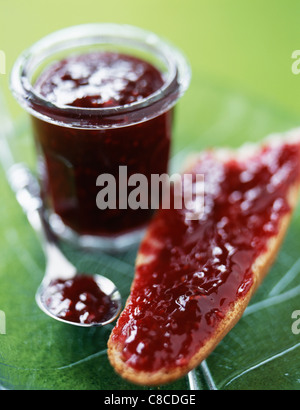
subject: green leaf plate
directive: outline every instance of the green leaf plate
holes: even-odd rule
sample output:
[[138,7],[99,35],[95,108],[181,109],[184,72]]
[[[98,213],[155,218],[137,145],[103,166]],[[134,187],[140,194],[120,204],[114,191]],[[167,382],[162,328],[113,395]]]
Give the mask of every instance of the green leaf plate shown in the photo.
[[[40,311],[35,302],[35,292],[43,276],[45,261],[39,242],[18,204],[5,179],[5,173],[1,170],[0,240],[0,389],[61,390],[132,390],[149,388],[133,385],[123,380],[114,372],[107,359],[106,343],[113,325],[102,328],[84,329],[63,324],[53,320]],[[167,386],[161,386],[159,390],[220,389],[300,389],[300,335],[292,331],[292,313],[300,308],[300,206],[295,213],[286,239],[276,262],[239,322],[201,366],[187,376]],[[298,119],[278,108],[221,87],[209,79],[198,77],[178,107],[174,140],[172,168],[178,170],[187,153],[213,146],[238,146],[247,141],[257,141],[270,133],[283,131],[298,126]],[[79,269],[106,275],[117,283],[125,303],[133,277],[137,247],[121,254],[115,255],[91,252],[80,252],[63,243],[64,251]],[[34,159],[29,125],[26,116],[16,127],[15,139],[27,162],[33,163]]]

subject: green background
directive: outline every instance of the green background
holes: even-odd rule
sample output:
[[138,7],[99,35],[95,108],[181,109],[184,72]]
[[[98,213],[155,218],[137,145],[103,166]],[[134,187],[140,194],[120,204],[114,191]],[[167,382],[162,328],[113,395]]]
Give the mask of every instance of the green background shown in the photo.
[[297,114],[299,113],[299,100],[300,78],[291,73],[292,51],[300,48],[300,28],[299,21],[300,5],[297,0],[253,0],[249,1],[227,0],[153,0],[149,1],[141,0],[87,0],[83,2],[78,0],[53,0],[49,2],[42,2],[35,0],[0,0],[0,48],[7,54],[7,67],[9,71],[15,59],[22,50],[52,31],[71,25],[93,22],[113,22],[137,25],[155,32],[170,39],[184,51],[190,60],[194,77],[205,74],[242,91],[265,99],[273,104],[277,104]]
[[[174,139],[173,151],[178,162],[189,150],[205,148],[209,145],[239,145],[247,140],[257,141],[270,132],[283,131],[300,123],[299,93],[300,76],[292,73],[292,52],[300,48],[300,1],[239,0],[125,0],[65,0],[46,2],[34,0],[0,0],[0,49],[6,53],[7,75],[0,75],[0,82],[15,120],[16,135],[21,146],[28,150],[30,138],[26,117],[11,96],[8,87],[9,72],[17,56],[31,44],[52,31],[71,25],[93,22],[116,22],[136,25],[166,37],[184,51],[190,62],[193,75],[190,88],[179,104]],[[43,274],[45,261],[36,237],[15,200],[1,171],[0,232],[0,309],[6,313],[6,335],[0,335],[0,387],[11,389],[136,389],[114,374],[106,358],[106,341],[111,328],[86,330],[65,326],[46,317],[35,305],[34,294]],[[240,389],[300,389],[299,355],[300,337],[291,333],[291,313],[300,307],[300,265],[299,261],[300,211],[298,207],[281,253],[271,272],[256,295],[244,317],[207,360],[209,376],[201,366],[195,371],[199,388]],[[118,285],[124,299],[127,297],[134,269],[135,249],[118,256],[81,253],[66,247],[69,257],[82,269],[108,274]],[[189,389],[189,384],[186,377],[167,387],[174,389]]]

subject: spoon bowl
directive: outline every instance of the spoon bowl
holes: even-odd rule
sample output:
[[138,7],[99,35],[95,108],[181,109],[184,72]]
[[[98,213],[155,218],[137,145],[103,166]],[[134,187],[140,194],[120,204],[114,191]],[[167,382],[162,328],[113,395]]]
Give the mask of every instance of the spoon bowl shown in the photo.
[[[49,288],[51,283],[46,284],[42,282],[36,293],[35,299],[37,304],[42,311],[52,318],[64,323],[69,324],[80,327],[95,327],[104,326],[114,321],[118,316],[121,310],[122,305],[121,302],[121,296],[118,290],[115,286],[113,282],[107,278],[99,274],[91,275],[87,275],[85,276],[92,278],[95,283],[96,283],[103,294],[109,297],[110,302],[109,316],[106,314],[101,321],[96,321],[89,323],[82,321],[72,321],[65,318],[56,314],[52,309],[47,306],[47,297],[49,297]],[[76,275],[80,275],[77,272]],[[71,278],[69,282],[73,279]]]

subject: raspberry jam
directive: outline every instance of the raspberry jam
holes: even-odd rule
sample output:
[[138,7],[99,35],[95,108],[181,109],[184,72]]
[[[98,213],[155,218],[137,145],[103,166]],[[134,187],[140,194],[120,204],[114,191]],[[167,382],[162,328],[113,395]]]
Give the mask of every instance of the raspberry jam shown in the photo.
[[105,322],[110,319],[118,308],[117,303],[114,301],[101,290],[93,277],[86,275],[79,275],[72,279],[66,280],[59,279],[51,282],[47,288],[43,296],[43,302],[49,311],[55,316],[70,322],[85,324],[94,324]]
[[213,153],[208,152],[201,157],[192,170],[192,174],[205,174],[205,206],[203,216],[197,221],[186,220],[186,211],[174,209],[168,210],[160,210],[151,224],[147,235],[141,246],[132,291],[126,307],[112,333],[111,341],[121,347],[123,360],[135,370],[152,372],[187,365],[189,361],[214,333],[221,321],[237,300],[246,297],[253,284],[252,266],[257,257],[266,251],[269,239],[278,233],[282,217],[290,211],[287,195],[289,191],[300,180],[300,144],[267,145],[246,160],[229,160],[225,163],[216,159]]
[[97,52],[88,54],[70,57],[56,63],[46,70],[39,78],[35,84],[36,90],[49,101],[58,105],[64,105],[87,108],[99,108],[114,107],[132,103],[143,99],[156,91],[163,85],[163,81],[161,73],[152,65],[135,57],[117,53],[109,52]]
[[[65,225],[80,235],[111,236],[132,231],[145,225],[153,215],[151,209],[119,209],[117,196],[117,209],[99,209],[95,201],[100,188],[96,186],[97,177],[102,174],[111,174],[118,180],[119,166],[127,166],[128,179],[134,173],[143,173],[149,181],[151,174],[167,173],[170,146],[172,111],[168,111],[149,120],[122,127],[114,127],[112,123],[97,129],[94,124],[95,118],[91,116],[90,121],[91,129],[72,128],[46,122],[33,116],[34,133],[39,155],[39,165],[42,194],[47,209],[59,216]],[[151,64],[136,57],[112,52],[95,52],[76,56],[72,56],[60,61],[49,67],[41,74],[35,84],[35,90],[51,103],[61,106],[90,109],[119,107],[141,101],[158,90],[164,83],[163,74]],[[49,105],[49,115],[55,118],[56,114]],[[74,115],[79,115],[75,110]]]

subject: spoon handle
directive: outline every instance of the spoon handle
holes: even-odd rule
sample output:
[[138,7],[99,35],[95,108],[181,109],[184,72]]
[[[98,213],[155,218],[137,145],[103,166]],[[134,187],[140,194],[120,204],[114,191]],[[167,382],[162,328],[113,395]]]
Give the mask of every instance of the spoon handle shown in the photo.
[[25,164],[20,163],[12,166],[7,172],[7,177],[11,188],[14,192],[17,200],[34,230],[36,231],[40,238],[45,251],[48,251],[49,245],[54,244],[56,240],[48,227],[44,217],[42,200],[40,194],[40,189],[39,184],[36,178]]
[[15,131],[12,117],[9,111],[2,89],[0,85],[0,121],[1,125],[0,132],[0,163],[5,171],[8,182],[31,225],[39,235],[45,248],[48,243],[55,243],[56,239],[50,230],[44,218],[43,207],[40,191],[40,187],[37,179],[32,173],[26,164],[19,160],[20,153],[16,152],[14,141],[15,137]]
[[47,268],[45,280],[52,280],[56,275],[52,273],[57,271],[57,266],[62,268],[61,276],[66,278],[73,277],[76,272],[75,268],[65,257],[57,246],[55,236],[50,229],[45,219],[44,215],[43,206],[40,194],[40,188],[38,182],[26,165],[22,164],[16,164],[10,168],[7,174],[10,185],[15,193],[17,200],[21,206],[34,230],[38,233],[41,240],[44,251],[47,257]]
[[40,188],[37,179],[33,176],[31,172],[25,164],[19,163],[21,164],[16,164],[9,168],[7,172],[7,177],[11,188],[14,192],[17,200],[33,226],[35,229],[40,230],[40,225],[37,219],[33,217],[37,212],[41,211],[42,207],[42,201],[40,195]]
[[18,201],[29,220],[34,229],[39,230],[40,226],[37,216],[38,211],[42,209],[42,203],[40,195],[40,190],[38,182],[26,165],[19,160],[20,156],[15,143],[15,130],[12,117],[7,105],[5,97],[0,83],[0,121],[1,125],[0,132],[0,163],[5,171],[8,182],[11,188],[14,192]]

